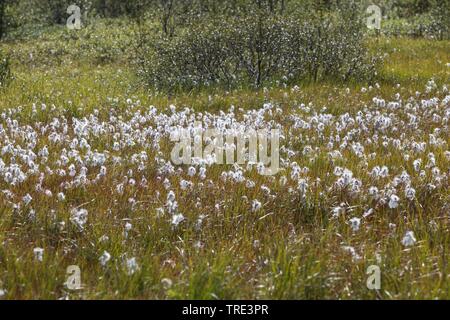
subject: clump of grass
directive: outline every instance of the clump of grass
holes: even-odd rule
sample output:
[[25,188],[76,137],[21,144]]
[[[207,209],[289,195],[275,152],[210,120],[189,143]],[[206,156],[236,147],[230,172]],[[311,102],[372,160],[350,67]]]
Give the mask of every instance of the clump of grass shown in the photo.
[[0,88],[4,88],[5,87],[9,84],[12,79],[10,62],[9,57],[5,55],[0,50]]

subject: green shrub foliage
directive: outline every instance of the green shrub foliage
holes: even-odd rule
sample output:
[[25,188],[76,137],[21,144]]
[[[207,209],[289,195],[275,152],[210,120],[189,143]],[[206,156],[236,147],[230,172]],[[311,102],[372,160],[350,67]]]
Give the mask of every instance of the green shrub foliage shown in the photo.
[[270,81],[285,81],[305,79],[316,81],[330,77],[347,80],[351,78],[369,80],[377,74],[375,70],[377,59],[370,56],[364,44],[365,26],[358,6],[352,4],[321,12],[313,11],[306,13],[299,10],[291,10],[287,14],[268,5],[266,1],[266,6],[257,4],[245,11],[241,10],[237,14],[193,21],[171,34],[163,32],[158,36],[147,41],[148,46],[140,60],[141,64],[140,72],[148,84],[161,90],[191,89],[202,86],[223,85],[229,88],[240,86],[251,86],[258,87]]

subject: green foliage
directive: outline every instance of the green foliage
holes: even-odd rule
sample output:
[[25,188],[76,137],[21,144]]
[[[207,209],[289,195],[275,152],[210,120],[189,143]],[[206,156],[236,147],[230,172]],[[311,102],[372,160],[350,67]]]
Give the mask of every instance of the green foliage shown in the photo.
[[397,11],[398,16],[402,18],[403,17],[409,17],[413,16],[427,12],[431,8],[433,0],[396,0],[395,2],[394,0],[394,5]]
[[2,0],[0,3],[0,39],[2,38],[5,33],[5,18],[6,6],[4,2]]
[[2,39],[6,34],[8,27],[10,27],[11,22],[11,18],[9,12],[11,8],[12,1],[8,0],[1,0],[0,3],[0,39]]

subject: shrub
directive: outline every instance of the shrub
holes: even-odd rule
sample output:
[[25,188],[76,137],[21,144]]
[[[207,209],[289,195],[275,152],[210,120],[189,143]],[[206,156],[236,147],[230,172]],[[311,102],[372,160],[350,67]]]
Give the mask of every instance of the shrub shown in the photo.
[[9,27],[9,24],[11,24],[11,19],[8,12],[13,1],[9,0],[0,0],[0,39],[1,39],[6,35],[7,27]]
[[41,16],[43,20],[50,24],[65,24],[67,20],[68,16],[66,11],[69,5],[73,4],[73,1],[67,0],[41,0],[34,3],[34,4],[38,10],[39,15]]
[[212,18],[195,22],[173,35],[160,34],[157,38],[148,41],[148,50],[143,50],[143,56],[139,57],[141,74],[149,85],[161,90],[191,89],[204,86],[223,85],[229,88],[240,86],[249,86],[259,87],[264,83],[281,80],[289,80],[308,79],[314,81],[330,77],[346,80],[353,78],[370,80],[375,74],[376,59],[370,56],[364,45],[364,27],[361,17],[348,8],[315,16],[310,14],[282,14],[269,11],[265,8],[257,8],[250,14],[240,14],[219,20]]
[[153,43],[147,56],[142,59],[144,65],[141,69],[142,74],[150,84],[154,85],[157,89],[167,89],[171,91],[178,88],[191,89],[198,86],[208,86],[216,83],[231,82],[233,75],[231,66],[234,62],[230,60],[231,54],[230,48],[223,44],[228,43],[227,34],[223,32],[219,32],[210,25],[195,26],[188,32],[180,36],[169,39],[164,36],[154,39]]

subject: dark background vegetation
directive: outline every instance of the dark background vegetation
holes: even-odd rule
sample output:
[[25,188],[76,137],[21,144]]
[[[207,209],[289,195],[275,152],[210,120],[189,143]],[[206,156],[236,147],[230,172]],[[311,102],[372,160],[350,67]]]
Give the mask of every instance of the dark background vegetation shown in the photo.
[[[388,1],[296,0],[140,0],[134,1],[104,0],[0,0],[0,38],[9,41],[38,36],[50,28],[64,28],[68,15],[66,11],[70,3],[81,6],[83,27],[93,26],[99,21],[121,21],[125,27],[112,37],[110,43],[102,43],[94,29],[83,32],[83,37],[92,40],[92,47],[83,43],[81,50],[96,52],[99,62],[112,60],[121,55],[133,63],[140,78],[151,88],[170,93],[181,90],[191,90],[204,87],[219,86],[227,89],[247,87],[260,87],[266,84],[295,82],[301,79],[315,82],[323,80],[344,81],[352,80],[373,82],[378,74],[377,69],[383,57],[369,51],[366,45],[367,37],[373,35],[368,30],[365,23],[367,6],[373,2],[382,8],[384,17],[382,33],[389,35],[403,35],[415,37],[428,37],[440,40],[448,38],[449,18],[449,0],[396,0]],[[0,53],[0,80],[5,85],[10,74],[8,58]],[[69,39],[80,37],[69,33]],[[52,54],[59,51],[55,48],[49,50]]]

